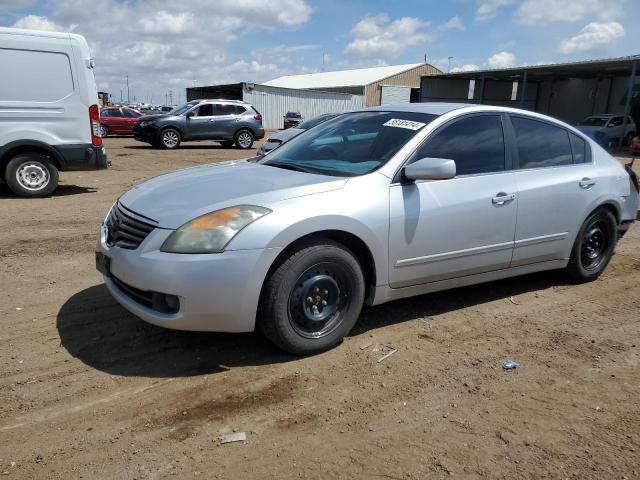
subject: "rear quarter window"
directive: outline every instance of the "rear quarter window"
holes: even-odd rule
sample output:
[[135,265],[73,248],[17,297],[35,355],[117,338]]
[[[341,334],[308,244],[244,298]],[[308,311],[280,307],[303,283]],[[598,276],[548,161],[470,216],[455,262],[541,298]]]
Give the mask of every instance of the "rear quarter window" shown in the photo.
[[573,163],[578,164],[587,162],[587,146],[585,140],[581,138],[577,135],[570,133],[570,137],[571,145],[573,153]]
[[49,102],[56,102],[73,93],[74,87],[70,62],[68,56],[62,53],[9,49],[0,48],[0,63],[3,67],[0,76],[0,101]]
[[511,116],[511,121],[514,129],[520,169],[563,166],[573,164],[572,152],[568,132],[564,129],[545,122],[527,118]]

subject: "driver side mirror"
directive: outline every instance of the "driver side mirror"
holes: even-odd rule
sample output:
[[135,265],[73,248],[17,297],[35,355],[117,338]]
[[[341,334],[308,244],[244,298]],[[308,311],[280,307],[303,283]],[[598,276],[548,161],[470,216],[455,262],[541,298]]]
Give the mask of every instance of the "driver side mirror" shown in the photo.
[[194,111],[190,111],[186,113],[186,118],[190,118],[195,116],[195,112]]
[[409,180],[442,180],[454,178],[456,174],[456,165],[454,160],[439,158],[423,158],[404,167],[403,172],[404,177]]

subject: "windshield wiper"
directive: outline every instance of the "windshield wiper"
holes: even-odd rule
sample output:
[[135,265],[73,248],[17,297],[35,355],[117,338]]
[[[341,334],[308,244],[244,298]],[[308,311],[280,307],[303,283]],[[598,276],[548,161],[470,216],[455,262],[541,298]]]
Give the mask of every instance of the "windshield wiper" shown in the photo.
[[295,164],[283,162],[272,162],[266,163],[266,161],[263,165],[273,166],[279,168],[308,173],[316,174],[319,172],[314,169],[308,168]]

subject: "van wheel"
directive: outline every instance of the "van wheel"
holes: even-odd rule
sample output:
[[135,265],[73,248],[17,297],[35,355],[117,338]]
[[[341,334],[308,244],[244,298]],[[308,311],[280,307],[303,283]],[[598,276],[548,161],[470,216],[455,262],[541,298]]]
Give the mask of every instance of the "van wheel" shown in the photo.
[[101,138],[106,138],[109,134],[109,130],[107,126],[103,124],[100,124],[100,134]]
[[167,128],[161,132],[160,140],[160,144],[163,148],[168,149],[175,149],[179,147],[181,140],[180,133],[176,130],[172,128]]
[[326,350],[340,343],[356,323],[364,301],[365,284],[361,267],[354,255],[343,246],[330,240],[321,240],[302,247],[292,254],[270,275],[264,286],[258,313],[258,326],[268,339],[284,350],[297,355],[308,355]]
[[25,153],[17,156],[10,160],[6,167],[5,176],[6,182],[11,190],[18,196],[35,198],[48,196],[57,188],[59,175],[56,167],[46,156],[36,153]]
[[581,283],[596,280],[609,263],[614,251],[617,239],[617,223],[614,215],[607,208],[601,207],[588,216],[579,231],[574,244],[569,262],[566,270],[569,276],[574,280]]
[[254,141],[254,137],[252,133],[248,130],[239,130],[235,135],[234,140],[236,145],[241,149],[250,149],[252,146]]

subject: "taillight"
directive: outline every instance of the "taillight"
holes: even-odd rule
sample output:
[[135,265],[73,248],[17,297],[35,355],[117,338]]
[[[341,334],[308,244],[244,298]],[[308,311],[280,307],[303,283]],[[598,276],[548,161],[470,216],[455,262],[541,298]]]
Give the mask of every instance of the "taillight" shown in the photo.
[[260,113],[256,113],[256,115],[254,115],[254,119],[257,120],[261,121],[262,119],[262,115]]
[[93,104],[89,108],[90,125],[92,141],[92,145],[97,146],[102,146],[102,139],[100,135],[100,120],[99,109],[98,105]]

